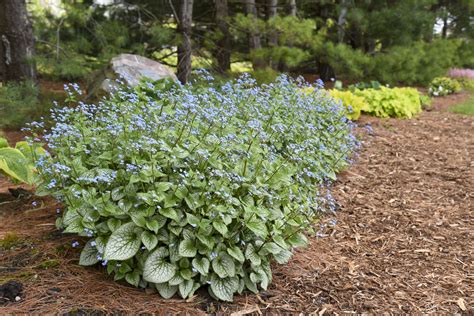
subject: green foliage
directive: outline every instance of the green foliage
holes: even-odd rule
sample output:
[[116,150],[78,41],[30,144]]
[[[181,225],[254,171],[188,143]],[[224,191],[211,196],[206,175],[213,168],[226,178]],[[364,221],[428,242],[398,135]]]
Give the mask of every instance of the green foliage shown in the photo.
[[316,54],[321,62],[328,64],[334,69],[337,77],[341,77],[353,80],[360,80],[365,79],[371,68],[371,57],[366,54],[362,51],[357,49],[355,50],[348,45],[344,44],[335,44],[331,42],[326,42],[316,49]]
[[458,81],[461,86],[463,90],[472,91],[474,91],[474,79],[468,78],[457,78],[456,80]]
[[15,181],[17,181],[29,184],[34,184],[34,171],[35,173],[34,163],[35,159],[40,156],[46,154],[45,150],[37,144],[31,146],[26,142],[17,142],[15,148],[9,147],[7,140],[3,138],[0,138],[0,173],[9,177]]
[[348,88],[349,90],[354,91],[358,89],[358,90],[371,89],[380,89],[381,85],[381,83],[377,81],[373,80],[369,82],[359,82],[355,84],[349,85]]
[[31,82],[26,81],[24,82],[10,82],[3,86],[0,86],[0,128],[15,128],[21,126],[33,116],[38,109],[39,102],[38,101],[39,91],[35,84]]
[[461,90],[461,86],[459,82],[455,79],[454,79],[447,77],[438,77],[433,79],[433,80],[430,84],[429,89],[428,91],[430,96],[444,96],[455,93],[459,92]]
[[373,60],[374,66],[370,76],[384,82],[392,84],[402,83],[409,84],[428,84],[434,77],[443,75],[452,67],[459,63],[458,52],[461,42],[457,40],[436,40],[431,43],[420,42],[414,43],[409,46],[402,46],[392,47],[389,51],[376,55]]
[[420,102],[423,109],[430,109],[432,106],[432,98],[426,95],[420,94]]
[[472,96],[471,98],[464,102],[460,104],[454,106],[449,109],[449,111],[456,113],[467,115],[474,116],[474,99]]
[[411,88],[387,88],[382,86],[380,89],[372,89],[358,90],[354,91],[355,95],[362,97],[368,106],[365,110],[367,113],[375,116],[384,118],[389,117],[406,118],[410,118],[412,117],[421,111],[420,93],[415,89]]
[[364,100],[365,99],[356,95],[350,91],[330,90],[329,92],[332,97],[341,102],[343,106],[347,109],[347,117],[352,120],[356,120],[360,117],[361,111],[368,111],[368,106]]
[[276,16],[268,20],[256,19],[249,15],[237,14],[233,19],[233,27],[231,30],[235,37],[241,40],[247,40],[248,33],[260,34],[263,43],[272,35],[277,34],[278,41],[277,45],[268,45],[250,52],[249,56],[251,60],[263,60],[266,65],[272,64],[275,68],[283,66],[292,67],[296,67],[310,58],[312,49],[314,47],[320,43],[322,39],[321,34],[317,33],[314,20],[310,19],[304,19],[292,16]]
[[262,84],[268,84],[274,82],[279,75],[279,73],[271,68],[267,67],[262,69],[257,69],[250,72],[252,76],[252,77],[256,79],[257,83]]
[[162,81],[143,84],[133,89],[122,89],[98,106],[82,104],[76,108],[66,107],[55,112],[56,125],[45,136],[54,152],[51,158],[37,163],[43,179],[36,194],[52,193],[64,202],[67,208],[57,223],[66,232],[91,237],[81,256],[81,263],[89,266],[101,260],[116,280],[124,279],[133,286],[154,286],[165,299],[177,293],[182,297],[190,297],[199,287],[207,285],[211,295],[219,300],[232,301],[233,295],[247,289],[254,292],[268,287],[272,279],[271,260],[284,265],[290,258],[293,249],[307,244],[306,234],[322,210],[333,209],[334,203],[328,192],[327,183],[335,179],[335,173],[348,165],[351,152],[358,143],[351,133],[352,125],[344,118],[345,112],[324,90],[315,89],[310,93],[301,92],[301,85],[286,77],[280,77],[270,85],[258,86],[255,80],[245,77],[221,86],[209,85],[180,86]]

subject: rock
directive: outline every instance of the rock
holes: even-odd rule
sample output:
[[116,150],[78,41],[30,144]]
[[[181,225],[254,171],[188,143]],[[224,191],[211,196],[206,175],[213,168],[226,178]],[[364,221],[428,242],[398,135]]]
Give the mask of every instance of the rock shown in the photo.
[[111,91],[117,86],[116,79],[121,79],[130,86],[136,86],[142,79],[147,78],[154,80],[158,80],[167,78],[177,82],[178,80],[172,69],[153,60],[139,55],[129,54],[121,54],[111,59],[108,67],[96,75],[90,86],[88,96],[97,96]]

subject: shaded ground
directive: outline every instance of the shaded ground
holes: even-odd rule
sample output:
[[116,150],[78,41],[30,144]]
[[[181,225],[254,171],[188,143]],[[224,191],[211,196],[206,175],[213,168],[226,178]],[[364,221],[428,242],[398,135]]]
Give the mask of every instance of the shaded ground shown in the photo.
[[[274,266],[274,281],[269,290],[258,295],[247,294],[236,298],[235,304],[221,304],[211,301],[206,294],[200,293],[187,302],[180,300],[161,300],[158,295],[115,283],[100,267],[86,268],[77,265],[79,251],[70,246],[75,237],[63,235],[54,228],[57,207],[52,200],[30,197],[4,202],[10,195],[5,193],[10,184],[0,178],[0,236],[3,240],[0,250],[0,283],[13,279],[23,281],[25,289],[21,301],[2,306],[2,314],[29,312],[41,314],[74,312],[78,315],[88,314],[101,315],[101,311],[136,314],[141,313],[185,312],[196,314],[220,312],[224,314],[240,311],[240,314],[317,312],[323,313],[401,313],[474,314],[474,308],[474,136],[474,118],[445,112],[432,111],[423,113],[414,120],[382,120],[363,117],[361,125],[372,122],[374,134],[365,136],[363,149],[355,165],[341,176],[333,190],[342,208],[336,216],[337,225],[325,227],[326,238],[313,238],[309,247],[298,251],[287,266]],[[436,100],[447,104],[460,101],[458,96]],[[440,104],[436,109],[445,109]]]

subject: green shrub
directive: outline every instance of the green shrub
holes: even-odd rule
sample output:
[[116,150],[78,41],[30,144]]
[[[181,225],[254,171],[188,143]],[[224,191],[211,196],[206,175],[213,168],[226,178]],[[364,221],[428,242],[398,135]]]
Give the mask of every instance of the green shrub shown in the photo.
[[430,96],[444,96],[455,93],[459,92],[461,90],[461,86],[459,82],[457,80],[446,77],[436,77],[430,84],[429,89],[428,91]]
[[391,88],[381,87],[379,90],[375,89],[355,90],[355,95],[362,97],[367,105],[366,111],[367,113],[375,116],[384,118],[389,117],[410,118],[421,111],[420,93],[415,88]]
[[451,68],[459,62],[458,52],[461,42],[457,40],[436,40],[431,43],[421,42],[414,43],[413,45],[407,46],[392,47],[388,52],[377,54],[373,59],[374,66],[369,76],[393,85],[402,83],[407,84],[420,84],[427,85],[434,77],[443,75]]
[[360,117],[361,111],[365,111],[368,109],[368,105],[366,103],[363,98],[356,95],[350,91],[330,90],[329,92],[331,96],[337,100],[340,100],[345,108],[348,109],[347,117],[352,120],[356,120]]
[[382,87],[381,83],[375,80],[373,80],[369,82],[359,82],[348,86],[348,89],[352,91],[356,90],[356,89],[360,90],[369,89],[380,89],[381,85]]
[[255,78],[258,84],[267,84],[271,83],[275,81],[279,74],[278,72],[273,69],[269,67],[266,67],[262,69],[258,69],[251,71],[251,74],[254,79]]
[[199,287],[209,285],[209,292],[218,299],[231,301],[234,294],[247,289],[257,293],[259,288],[266,289],[272,279],[270,262],[286,263],[291,257],[293,248],[306,244],[305,232],[309,231],[321,211],[333,208],[334,204],[326,185],[349,163],[349,155],[358,143],[351,134],[352,126],[344,116],[346,112],[323,90],[316,90],[309,94],[302,91],[299,85],[286,77],[279,77],[274,84],[258,86],[251,78],[242,78],[221,86],[179,86],[165,82],[145,83],[133,89],[121,89],[98,106],[82,104],[75,108],[68,107],[54,111],[56,123],[45,137],[53,153],[52,158],[37,162],[44,182],[38,187],[38,194],[52,193],[68,207],[57,223],[66,232],[91,237],[81,253],[80,264],[93,265],[100,261],[116,279],[124,279],[135,286],[155,286],[162,296],[168,298],[178,292],[183,297],[190,297]]
[[420,94],[420,102],[423,109],[431,109],[432,105],[432,98],[426,95]]
[[457,80],[461,86],[463,90],[472,91],[474,91],[474,79],[468,78],[459,78],[455,80]]
[[33,82],[26,81],[24,82],[10,82],[3,86],[0,86],[0,128],[15,128],[21,126],[30,119],[35,110],[37,110],[39,102],[38,101],[39,91],[37,87]]

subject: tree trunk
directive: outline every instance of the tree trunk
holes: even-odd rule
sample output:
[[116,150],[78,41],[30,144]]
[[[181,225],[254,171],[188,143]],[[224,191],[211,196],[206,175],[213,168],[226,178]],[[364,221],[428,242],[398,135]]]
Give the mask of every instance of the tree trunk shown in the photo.
[[296,16],[297,14],[297,9],[296,0],[289,0],[289,15],[292,16]]
[[230,36],[228,24],[227,20],[228,16],[228,5],[227,0],[215,0],[216,8],[216,22],[219,33],[220,38],[217,42],[216,56],[217,64],[217,68],[220,73],[223,74],[230,70],[230,61],[231,53],[230,40]]
[[340,13],[338,19],[338,41],[339,43],[343,43],[345,34],[345,31],[344,26],[346,21],[346,17],[348,12],[348,5],[347,0],[341,0],[341,8]]
[[[277,16],[277,12],[278,0],[267,0],[267,18],[268,20]],[[269,36],[268,41],[269,46],[277,46],[278,44],[278,35],[274,32],[270,32]]]
[[32,59],[34,55],[34,37],[31,24],[29,20],[25,0],[0,0],[0,82],[28,80],[36,80],[36,69]]
[[448,28],[449,24],[448,23],[448,14],[449,13],[445,12],[443,18],[442,36],[443,39],[447,38]]
[[[267,20],[269,20],[277,16],[277,12],[278,0],[267,0],[267,10],[266,14],[267,16]],[[273,29],[269,31],[268,38],[268,46],[270,47],[274,47],[278,46],[278,35]],[[270,64],[273,69],[277,70],[279,61],[271,60],[270,59]]]
[[[249,48],[252,56],[252,53],[261,48],[261,41],[259,29],[256,27],[252,30],[250,30],[249,36]],[[257,8],[256,10],[255,0],[246,0],[246,13],[252,17],[255,22],[254,25],[256,25],[256,20],[258,19]],[[260,57],[252,57],[252,62],[254,70],[266,67],[265,66],[265,62]]]
[[191,40],[192,24],[193,0],[181,0],[180,10],[179,15],[179,23],[178,28],[179,32],[182,36],[182,41],[178,47],[178,57],[177,76],[180,81],[184,84],[188,82],[191,74],[192,66],[192,44]]

